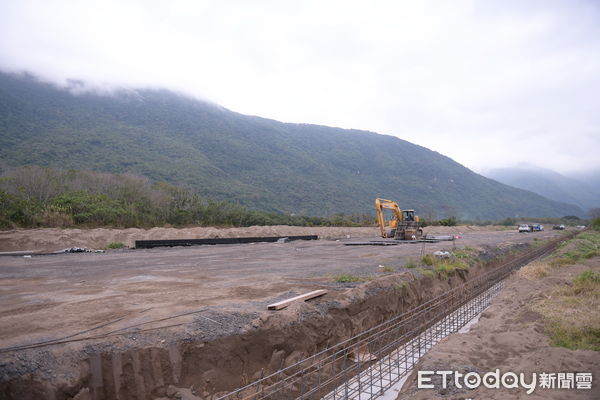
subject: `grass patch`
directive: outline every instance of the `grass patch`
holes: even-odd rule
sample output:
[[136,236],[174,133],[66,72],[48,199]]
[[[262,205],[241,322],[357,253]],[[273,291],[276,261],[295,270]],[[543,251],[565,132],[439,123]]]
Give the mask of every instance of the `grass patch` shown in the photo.
[[534,248],[538,248],[548,243],[548,240],[542,240],[538,238],[534,238],[530,245],[530,247]]
[[461,260],[454,259],[442,259],[434,264],[434,269],[438,272],[442,273],[444,275],[448,273],[457,269],[466,269],[470,266],[467,263]]
[[552,262],[552,265],[559,266],[571,265],[583,260],[588,259],[600,254],[600,232],[596,231],[587,231],[577,235],[572,239],[562,244],[554,253],[555,258]]
[[574,282],[575,283],[584,285],[588,283],[588,282],[594,284],[600,284],[600,274],[595,272],[591,270],[587,270],[578,275]]
[[473,258],[470,251],[465,251],[465,248],[460,251],[455,252],[451,258],[438,258],[433,255],[429,254],[422,257],[421,260],[422,264],[433,267],[434,270],[441,273],[445,275],[449,272],[458,269],[467,269],[469,266],[469,261],[473,261]]
[[416,264],[413,259],[408,259],[404,265],[405,268],[410,268],[408,269],[416,268],[417,265]]
[[436,260],[436,259],[433,255],[427,254],[421,258],[421,262],[425,265],[429,266],[433,266]]
[[580,274],[576,277],[571,285],[563,289],[561,293],[566,296],[584,296],[589,295],[598,299],[596,300],[600,300],[600,274],[595,272],[591,270],[586,270]]
[[600,351],[600,328],[593,328],[589,327],[579,328],[561,324],[551,325],[551,341],[554,346],[567,348],[572,350],[583,349],[598,351]]
[[454,258],[462,260],[470,264],[474,263],[476,261],[479,251],[476,249],[470,246],[466,246],[461,249],[452,251],[452,255]]
[[533,261],[517,271],[517,275],[520,277],[523,277],[530,280],[537,280],[545,277],[548,275],[552,268],[550,264],[546,262],[538,261]]
[[587,270],[580,274],[570,283],[552,293],[533,308],[546,318],[546,329],[553,345],[568,348],[573,350],[580,349],[586,349],[600,351],[600,274],[591,270]]
[[338,274],[340,275],[335,275],[332,277],[335,282],[342,283],[361,282],[367,280],[363,277],[350,274]]
[[428,277],[432,277],[434,276],[434,272],[431,270],[423,268],[418,268],[417,271],[418,272],[424,276]]
[[112,249],[119,249],[126,248],[126,246],[124,243],[120,242],[112,242],[108,244],[107,248]]
[[380,271],[383,272],[395,272],[395,269],[393,267],[385,265],[380,265],[379,268]]

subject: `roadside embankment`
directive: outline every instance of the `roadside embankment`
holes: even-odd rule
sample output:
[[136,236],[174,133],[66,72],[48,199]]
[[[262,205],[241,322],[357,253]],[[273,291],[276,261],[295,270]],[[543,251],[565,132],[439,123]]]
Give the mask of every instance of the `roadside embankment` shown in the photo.
[[[600,232],[586,231],[560,246],[551,257],[528,264],[508,279],[505,288],[467,333],[452,335],[432,349],[418,364],[400,392],[398,399],[456,399],[461,398],[484,399],[596,399],[600,398],[600,329]],[[532,393],[526,394],[527,389],[521,386],[513,388],[487,388],[482,385],[470,390],[459,380],[459,388],[454,381],[456,375],[450,376],[447,387],[443,387],[441,375],[433,378],[434,389],[417,388],[417,371],[456,371],[462,374],[476,373],[480,376],[497,370],[502,374],[510,372],[524,375],[528,384],[534,379],[536,386]],[[541,387],[544,381],[550,387]]]

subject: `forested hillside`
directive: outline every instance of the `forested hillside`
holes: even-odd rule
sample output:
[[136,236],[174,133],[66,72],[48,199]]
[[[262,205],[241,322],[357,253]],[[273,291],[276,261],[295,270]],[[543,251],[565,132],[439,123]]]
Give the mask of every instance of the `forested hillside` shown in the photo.
[[72,89],[66,90],[38,81],[32,77],[0,74],[0,158],[10,166],[31,164],[119,173],[129,172],[187,187],[203,197],[229,201],[262,211],[321,216],[343,213],[372,212],[374,197],[391,198],[431,219],[452,215],[465,219],[490,219],[519,216],[558,216],[583,214],[578,207],[551,201],[533,193],[508,186],[476,174],[445,156],[394,137],[369,132],[300,124],[292,124],[235,113],[219,106],[163,90],[124,90],[109,94],[99,94]]

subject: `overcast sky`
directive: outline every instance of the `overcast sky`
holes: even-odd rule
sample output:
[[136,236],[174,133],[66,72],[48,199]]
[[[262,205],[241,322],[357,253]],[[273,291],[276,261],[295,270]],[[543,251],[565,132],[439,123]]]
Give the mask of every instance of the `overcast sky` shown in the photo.
[[16,71],[24,69],[60,83],[69,78],[83,79],[95,85],[172,88],[222,105],[232,110],[290,122],[300,122],[369,130],[392,135],[438,151],[475,170],[528,163],[565,173],[600,168],[600,0],[490,1],[281,1],[150,1],[106,0],[98,1],[0,0],[0,70]]

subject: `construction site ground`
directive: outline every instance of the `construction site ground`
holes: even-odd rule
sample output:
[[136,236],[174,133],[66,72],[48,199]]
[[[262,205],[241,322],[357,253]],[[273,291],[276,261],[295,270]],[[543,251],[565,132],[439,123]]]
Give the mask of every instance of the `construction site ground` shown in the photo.
[[[161,248],[142,250],[115,250],[100,254],[82,253],[26,257],[0,257],[0,341],[3,347],[17,346],[64,337],[108,323],[105,327],[95,329],[92,333],[110,332],[143,323],[143,329],[176,323],[183,327],[193,317],[189,315],[154,323],[148,322],[199,309],[207,324],[203,329],[224,330],[223,324],[233,324],[226,331],[241,325],[259,313],[267,312],[267,304],[323,287],[335,292],[361,283],[337,283],[335,276],[371,277],[402,270],[409,260],[418,261],[422,254],[466,246],[501,248],[555,237],[556,232],[517,233],[513,230],[496,231],[468,230],[464,227],[453,229],[462,236],[454,242],[425,243],[406,243],[394,246],[345,246],[344,241],[356,241],[353,229],[331,228],[341,233],[340,239],[295,242]],[[372,234],[361,239],[368,240],[377,239],[377,230],[369,228],[357,228],[360,234],[367,230]],[[242,322],[234,315],[245,316]]]
[[[421,255],[467,246],[480,249],[482,259],[498,257],[503,251],[533,245],[564,234],[560,231],[521,233],[511,229],[464,227],[427,227],[425,233],[454,234],[459,239],[434,243],[404,243],[392,246],[344,246],[345,242],[378,240],[378,230],[374,228],[332,228],[258,227],[230,229],[200,228],[178,231],[172,228],[123,232],[116,230],[41,230],[2,232],[0,238],[1,251],[28,250],[50,251],[73,246],[98,248],[125,236],[130,245],[136,239],[266,236],[319,235],[320,240],[306,241],[164,248],[108,250],[104,253],[75,253],[26,257],[0,256],[0,369],[3,373],[0,391],[10,398],[42,398],[48,393],[63,393],[54,397],[69,399],[79,393],[94,392],[93,398],[158,398],[164,395],[167,379],[182,390],[193,384],[212,394],[258,378],[251,372],[267,361],[270,370],[290,364],[314,351],[316,343],[340,340],[358,329],[362,329],[461,282],[462,274],[409,291],[395,303],[386,302],[386,290],[402,288],[405,279],[417,282],[420,269],[404,267],[409,261],[418,266]],[[311,307],[290,306],[288,310],[268,312],[267,305],[317,289],[328,289],[327,295],[310,301]],[[147,364],[157,369],[148,371],[139,357],[150,357]],[[344,315],[345,323],[335,322]],[[137,389],[126,383],[135,381]]]

